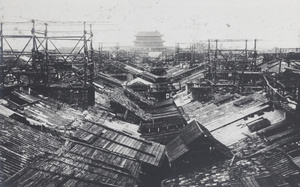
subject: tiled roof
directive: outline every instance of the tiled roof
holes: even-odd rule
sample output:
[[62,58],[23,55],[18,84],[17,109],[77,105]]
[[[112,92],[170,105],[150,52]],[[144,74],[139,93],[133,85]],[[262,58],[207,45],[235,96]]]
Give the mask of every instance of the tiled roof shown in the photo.
[[74,135],[74,138],[78,139],[96,147],[115,153],[126,156],[154,166],[160,166],[163,162],[165,151],[165,146],[155,142],[151,142],[146,140],[142,138],[132,136],[120,131],[112,129],[103,125],[89,121],[84,121],[84,124],[78,130]]
[[1,115],[0,118],[0,159],[0,164],[1,168],[0,173],[0,185],[1,181],[5,180],[23,168],[37,156],[49,152],[54,152],[60,148],[63,143],[59,138],[30,127],[14,120]]
[[17,186],[129,186],[127,187],[136,185],[139,177],[139,173],[141,166],[137,160],[131,159],[110,153],[89,145],[74,141],[68,141],[63,149],[59,151],[54,155],[37,160],[21,171],[15,176],[6,182],[6,185]]
[[141,31],[137,33],[136,36],[160,36],[158,37],[164,36],[159,33],[161,32],[155,31]]
[[197,122],[195,121],[193,121],[181,130],[179,135],[166,145],[166,153],[170,162],[172,162],[185,153],[189,150],[188,145],[199,137],[204,135],[204,133]]

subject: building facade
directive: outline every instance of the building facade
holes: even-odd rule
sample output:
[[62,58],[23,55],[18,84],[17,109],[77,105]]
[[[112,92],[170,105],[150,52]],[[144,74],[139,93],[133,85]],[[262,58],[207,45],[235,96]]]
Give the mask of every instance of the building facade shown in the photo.
[[164,36],[159,33],[161,32],[155,31],[144,31],[142,32],[138,32],[136,35],[136,40],[133,42],[135,43],[134,47],[136,50],[147,51],[164,51],[165,49],[162,38],[160,37]]

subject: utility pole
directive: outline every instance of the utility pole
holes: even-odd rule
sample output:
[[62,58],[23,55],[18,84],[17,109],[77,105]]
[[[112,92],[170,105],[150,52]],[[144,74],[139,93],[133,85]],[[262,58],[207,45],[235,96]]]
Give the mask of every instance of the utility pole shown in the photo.
[[101,52],[100,43],[99,41],[98,50],[98,54],[99,52],[98,59],[98,67],[100,70],[101,58]]
[[190,44],[191,59],[190,67],[193,66],[195,59],[194,60],[195,56],[195,43],[191,43],[193,44]]
[[[32,35],[33,42],[32,53],[32,65],[35,70],[36,70],[36,63],[35,65],[36,59],[36,42],[35,27],[35,20],[32,19],[32,22],[33,26],[31,31]],[[31,77],[29,74],[29,85],[31,85]]]
[[0,56],[1,54],[0,61],[1,59],[0,65],[4,64],[3,51],[3,23],[1,23],[0,28],[0,35],[1,39],[0,40],[1,44],[1,48],[0,51],[1,49],[0,53],[1,52]]
[[194,43],[194,61],[195,63],[198,58],[196,58],[197,56],[197,51],[196,53],[197,47],[197,46],[200,47],[198,45],[200,44]]
[[92,61],[87,63],[90,65],[88,65],[90,77],[90,82],[91,86],[93,84],[94,72],[94,66],[95,68],[94,60],[94,56],[93,41],[93,37],[92,26],[90,23],[90,47],[91,53],[90,51],[90,56],[89,60]]
[[[243,60],[248,61],[248,55],[247,44],[248,40],[245,40],[245,59]],[[250,69],[252,70],[252,64]]]
[[280,47],[279,56],[280,60],[279,65],[279,74],[281,71],[282,60],[281,55],[281,49]]
[[119,61],[119,45],[117,41],[116,44],[116,60]]
[[[48,32],[47,28],[48,24],[46,22],[45,25],[45,34],[44,32],[45,40],[45,48],[46,58],[46,62],[44,64],[44,71],[47,71],[43,73],[45,73],[45,75],[44,75],[45,77],[44,81],[46,86],[48,84],[49,74],[49,60],[48,45]],[[46,70],[45,69],[45,65],[46,66]]]
[[99,54],[99,64],[102,64],[102,60],[105,60],[103,59],[102,58],[102,53],[103,49],[102,51],[103,46],[102,48],[103,42],[100,43],[99,41],[99,48],[98,46]]
[[217,77],[216,78],[217,72],[217,60],[218,46],[218,40],[215,40],[216,44],[215,53],[214,68],[214,82],[216,85],[216,81]]
[[210,55],[210,40],[208,40],[208,58],[209,66],[211,62]]
[[255,39],[254,42],[254,53],[253,62],[255,70],[254,68],[255,71],[256,69],[256,62],[257,54],[256,47],[257,39]]
[[[1,36],[0,41],[0,46],[1,44],[0,53],[1,53],[0,56],[0,65],[4,65],[3,50],[3,23],[1,23],[0,28],[0,38]],[[5,78],[4,72],[4,68],[2,68],[1,77],[1,84],[3,85],[0,85],[1,87],[3,86],[4,88],[4,76]]]
[[[247,56],[247,40],[245,40],[245,58],[243,62],[242,61],[242,66],[243,70],[242,68],[241,82],[240,80],[241,84],[241,91],[243,91],[244,87],[244,73],[246,64]],[[250,70],[252,70],[253,66],[251,62],[250,66]]]
[[208,58],[209,72],[212,77],[212,75],[213,71],[212,73],[211,61],[210,50],[210,38],[208,41],[208,54],[207,52]]
[[35,57],[36,47],[36,43],[35,28],[35,20],[32,20],[33,27],[32,28],[32,32],[31,30],[32,34],[33,42],[32,52],[32,56],[33,64],[35,63]]
[[179,43],[176,43],[175,46],[175,54],[174,59],[176,65],[178,63],[179,53]]
[[94,50],[93,49],[93,37],[92,26],[90,23],[90,34],[91,38],[90,41],[90,47],[91,53],[90,58],[93,59]]
[[84,21],[84,37],[83,35],[84,41],[84,87],[86,87],[87,77],[87,72],[88,56],[88,51],[87,47],[86,32],[87,34],[86,29],[86,24]]
[[190,62],[190,67],[192,67],[193,61],[193,51],[192,53],[193,49],[193,44],[190,44],[190,51],[191,55],[190,53],[191,57]]

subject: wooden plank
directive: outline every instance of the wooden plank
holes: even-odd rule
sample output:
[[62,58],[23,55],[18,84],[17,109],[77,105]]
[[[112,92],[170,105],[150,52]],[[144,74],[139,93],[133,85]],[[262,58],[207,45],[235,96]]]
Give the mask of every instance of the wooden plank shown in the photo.
[[261,135],[264,134],[269,133],[275,130],[284,126],[287,126],[291,123],[288,121],[284,120],[279,122],[278,122],[274,124],[273,124],[270,126],[258,131],[257,133]]
[[288,136],[293,135],[299,133],[299,129],[298,128],[296,129],[289,129],[285,131],[279,133],[268,137],[267,139],[269,142],[273,142],[279,140]]
[[233,102],[233,105],[238,106],[238,107],[242,105],[250,102],[254,100],[252,96],[248,96],[248,97],[243,98]]
[[261,149],[254,153],[249,156],[250,157],[254,156],[258,154],[266,152],[274,149],[280,146],[282,146],[290,142],[299,140],[300,138],[299,134],[297,134],[290,137],[284,138],[283,139],[272,144],[266,147]]
[[251,132],[257,131],[269,126],[271,125],[269,124],[271,124],[269,120],[264,118],[260,118],[254,121],[252,121],[246,124]]
[[115,152],[112,152],[106,149],[96,146],[91,145],[81,142],[67,138],[64,138],[71,142],[76,143],[74,144],[79,144],[79,145],[95,149],[96,150],[100,151],[114,155],[119,156],[123,158],[129,159],[130,160],[137,161],[137,160],[129,156],[120,154]]
[[101,127],[110,131],[116,132],[123,135],[131,138],[141,142],[145,143],[149,145],[153,145],[152,144],[150,141],[144,140],[145,139],[135,137],[127,134],[121,131],[116,130],[109,127],[101,124],[99,123],[94,122],[84,119],[84,121],[86,121],[99,125],[97,126],[101,126]]

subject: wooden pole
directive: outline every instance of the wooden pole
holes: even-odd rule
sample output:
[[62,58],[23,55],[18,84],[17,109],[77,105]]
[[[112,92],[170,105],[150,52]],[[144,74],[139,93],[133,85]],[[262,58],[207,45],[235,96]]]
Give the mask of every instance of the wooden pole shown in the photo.
[[86,24],[84,21],[84,87],[86,86],[87,80],[87,68],[88,60],[87,62],[88,58],[88,53],[87,55],[88,51],[87,47],[86,32],[87,34],[86,29]]
[[[36,49],[36,43],[35,28],[35,20],[32,20],[33,27],[32,28],[32,32],[31,30],[32,34],[33,43],[32,52],[32,65],[34,69],[36,68],[35,64],[36,58],[35,59]],[[33,77],[29,76],[29,87],[31,82],[30,81],[30,79]]]
[[281,49],[280,47],[279,56],[280,60],[279,65],[279,74],[281,71],[282,60],[281,55]]
[[1,23],[0,32],[1,41],[0,39],[1,44],[1,48],[0,51],[1,49],[0,53],[1,52],[0,56],[1,54],[0,61],[1,59],[0,65],[4,64],[3,51],[3,23]]
[[45,34],[44,32],[45,40],[45,49],[46,57],[46,61],[44,65],[45,67],[46,65],[46,70],[45,75],[46,73],[45,78],[45,82],[46,86],[48,84],[49,74],[49,59],[48,44],[48,32],[47,28],[48,24],[46,22],[45,24]]
[[93,84],[94,72],[94,66],[95,68],[94,60],[94,56],[93,41],[93,37],[92,26],[90,23],[90,37],[91,35],[90,44],[90,49],[91,51],[89,61],[91,62],[87,62],[91,64],[87,67],[89,67],[90,78],[90,82],[91,86]]

